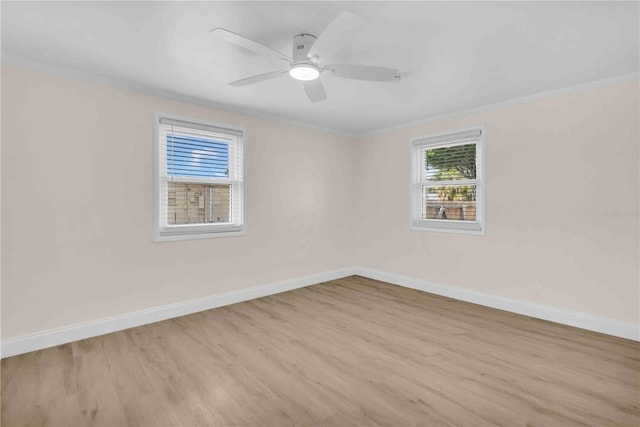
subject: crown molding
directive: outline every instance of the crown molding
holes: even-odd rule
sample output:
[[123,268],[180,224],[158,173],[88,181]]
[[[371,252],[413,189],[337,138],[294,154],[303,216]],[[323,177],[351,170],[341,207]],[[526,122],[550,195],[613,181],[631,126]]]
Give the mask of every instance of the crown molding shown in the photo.
[[192,104],[222,111],[261,119],[270,120],[286,125],[352,138],[360,138],[437,121],[459,117],[471,114],[530,102],[548,97],[582,91],[617,83],[640,79],[640,71],[537,93],[492,103],[479,105],[475,107],[448,112],[373,130],[362,132],[349,132],[329,127],[314,124],[260,111],[208,100],[150,86],[143,84],[100,74],[83,71],[30,58],[2,52],[0,59],[0,63],[20,67],[34,71],[49,73],[65,77],[78,79],[119,89],[132,91],[144,94]]
[[1,64],[15,66],[33,71],[47,73],[88,82],[127,91],[137,92],[143,94],[191,104],[235,114],[273,121],[289,126],[307,129],[347,137],[354,137],[355,134],[332,128],[318,125],[256,110],[240,107],[166,90],[136,82],[96,73],[80,70],[65,66],[53,64],[35,59],[2,52],[0,60]]
[[432,122],[459,117],[475,113],[502,108],[514,105],[522,104],[549,97],[592,89],[612,84],[640,79],[640,71],[603,79],[541,92],[521,97],[504,100],[495,103],[485,104],[466,109],[453,111],[448,113],[426,117],[427,118],[420,119],[361,133],[355,136],[362,137],[370,136],[387,132],[419,125]]

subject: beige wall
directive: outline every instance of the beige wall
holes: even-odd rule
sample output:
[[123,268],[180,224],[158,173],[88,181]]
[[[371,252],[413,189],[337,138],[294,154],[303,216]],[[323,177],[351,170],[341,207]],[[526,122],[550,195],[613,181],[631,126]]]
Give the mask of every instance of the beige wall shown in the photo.
[[[639,217],[610,215],[610,210],[637,212],[639,205],[638,81],[611,84],[353,139],[257,118],[240,115],[5,65],[2,69],[2,335],[4,339],[233,290],[355,265],[625,321],[638,322]],[[152,114],[156,111],[246,127],[248,235],[244,237],[153,243]],[[484,237],[409,231],[409,138],[479,124],[487,124],[488,234]]]
[[[350,265],[352,176],[350,172],[351,148],[346,137],[220,111],[4,65],[2,69],[2,293],[3,339],[162,305],[326,271]],[[156,111],[246,127],[247,237],[153,243],[153,115]]]
[[[356,143],[355,192],[357,207],[355,264],[451,286],[455,286],[635,323],[639,321],[639,142],[638,79],[561,94],[448,119],[438,120],[360,138]],[[410,138],[486,123],[487,236],[471,236],[409,230]],[[626,211],[627,216],[611,216],[610,210]]]

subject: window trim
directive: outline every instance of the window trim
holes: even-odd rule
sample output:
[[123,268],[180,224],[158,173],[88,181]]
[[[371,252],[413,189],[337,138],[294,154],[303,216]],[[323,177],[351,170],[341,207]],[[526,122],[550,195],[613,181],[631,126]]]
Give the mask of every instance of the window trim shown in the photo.
[[[464,234],[485,236],[487,227],[486,190],[486,152],[485,148],[486,130],[486,124],[453,129],[447,131],[411,138],[409,142],[410,158],[411,165],[410,169],[410,183],[409,187],[410,197],[409,226],[410,230]],[[454,135],[474,131],[481,131],[476,143],[476,162],[477,166],[476,183],[476,203],[478,216],[474,222],[454,220],[428,219],[417,218],[418,207],[422,205],[421,195],[418,198],[418,190],[423,184],[415,178],[420,174],[420,162],[421,157],[419,147],[430,146],[448,146],[447,137],[456,136]],[[432,143],[419,144],[419,140],[433,139]],[[456,140],[450,139],[451,143],[455,144]]]
[[[154,242],[160,242],[243,236],[247,235],[247,211],[246,207],[247,191],[246,179],[247,175],[246,161],[245,157],[247,134],[245,127],[225,124],[160,112],[154,112],[153,117],[154,122],[153,143],[153,165],[152,169],[154,186],[153,190]],[[200,125],[227,129],[241,133],[241,139],[240,148],[242,156],[242,193],[241,198],[242,212],[240,225],[218,224],[188,224],[176,226],[176,231],[171,233],[163,232],[161,224],[161,197],[160,193],[162,177],[160,175],[160,122],[161,118]],[[195,178],[193,182],[199,180]]]

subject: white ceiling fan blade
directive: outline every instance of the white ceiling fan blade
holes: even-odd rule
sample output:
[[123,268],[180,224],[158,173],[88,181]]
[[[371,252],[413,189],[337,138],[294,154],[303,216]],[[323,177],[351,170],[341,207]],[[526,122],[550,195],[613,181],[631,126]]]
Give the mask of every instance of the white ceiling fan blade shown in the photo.
[[337,51],[342,46],[364,27],[364,22],[362,19],[350,12],[344,11],[333,20],[323,31],[318,37],[309,52],[308,57],[317,56],[324,60],[333,52]]
[[341,64],[332,64],[327,66],[324,68],[331,70],[335,76],[339,77],[359,80],[376,81],[391,81],[400,79],[400,75],[397,70],[389,68],[383,67],[357,65]]
[[319,79],[314,79],[316,80],[306,81],[303,83],[306,94],[310,101],[315,103],[321,101],[326,100],[327,96],[326,97],[326,92],[322,83]]
[[263,55],[273,56],[291,63],[292,59],[285,55],[273,49],[262,44],[249,39],[241,35],[220,27],[209,31],[222,39],[230,43]]
[[237,87],[244,86],[275,78],[276,78],[284,74],[288,73],[288,70],[277,70],[279,71],[274,71],[253,76],[239,80],[229,83],[229,85]]

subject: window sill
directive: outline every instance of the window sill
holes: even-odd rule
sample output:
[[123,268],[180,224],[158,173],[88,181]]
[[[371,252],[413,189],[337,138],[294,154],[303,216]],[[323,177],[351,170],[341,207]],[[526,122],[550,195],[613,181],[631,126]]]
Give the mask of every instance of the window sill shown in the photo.
[[239,237],[247,235],[246,229],[242,228],[241,230],[227,231],[208,232],[192,233],[186,233],[180,234],[176,233],[170,234],[160,234],[156,231],[154,242],[163,242],[187,240],[193,240],[213,238]]
[[440,221],[435,222],[427,221],[421,221],[419,222],[415,221],[410,224],[410,229],[416,231],[420,231],[435,232],[457,234],[477,235],[482,236],[486,235],[486,229],[485,225],[477,223],[471,223],[457,222],[450,224],[444,224]]

